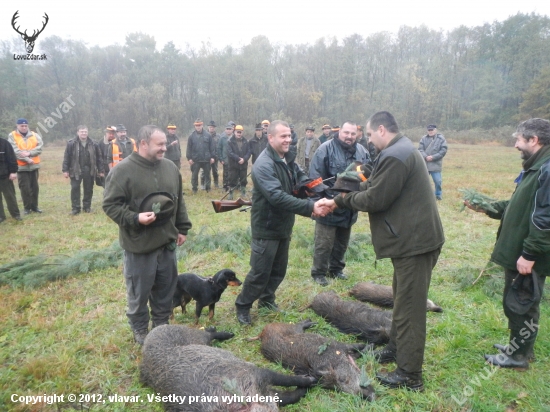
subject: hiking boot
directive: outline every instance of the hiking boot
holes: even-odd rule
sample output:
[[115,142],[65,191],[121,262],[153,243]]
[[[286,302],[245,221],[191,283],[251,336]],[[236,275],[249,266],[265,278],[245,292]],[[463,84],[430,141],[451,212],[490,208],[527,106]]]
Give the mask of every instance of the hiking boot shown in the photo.
[[394,350],[388,349],[386,349],[386,347],[376,351],[373,351],[373,355],[377,362],[381,364],[384,364],[397,361],[396,360],[396,353]]
[[420,391],[420,392],[424,390],[423,381],[421,377],[417,378],[413,377],[410,375],[397,370],[385,373],[381,372],[377,373],[376,378],[382,385],[391,388],[406,388],[413,391]]
[[313,281],[322,286],[327,286],[329,283],[325,276],[323,275],[319,275],[321,276],[313,276]]
[[502,352],[497,355],[484,355],[486,361],[494,366],[498,366],[503,368],[507,368],[514,369],[520,371],[525,371],[529,369],[529,363],[526,357],[522,355],[513,355],[509,356]]
[[142,329],[140,330],[135,330],[133,331],[134,339],[135,342],[140,345],[143,345],[146,337],[148,333],[148,330],[146,329]]
[[76,209],[74,209],[71,211],[71,215],[76,215],[80,214],[80,210]]
[[339,271],[340,272],[329,273],[328,275],[330,278],[343,280],[347,280],[348,278],[343,272]]
[[240,324],[244,326],[250,326],[251,324],[250,309],[246,308],[244,308],[236,307],[236,309],[237,319]]
[[38,213],[42,213],[43,211],[37,207],[36,207],[32,209],[33,212]]

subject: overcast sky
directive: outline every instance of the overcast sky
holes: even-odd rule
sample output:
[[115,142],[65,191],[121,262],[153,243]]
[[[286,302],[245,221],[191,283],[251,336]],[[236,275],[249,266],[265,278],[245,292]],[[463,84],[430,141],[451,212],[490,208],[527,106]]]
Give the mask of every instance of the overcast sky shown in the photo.
[[401,1],[389,0],[276,0],[191,0],[171,1],[167,0],[135,1],[78,0],[64,1],[2,0],[0,4],[0,40],[9,40],[18,37],[10,24],[14,13],[19,10],[18,24],[30,34],[41,26],[44,11],[49,17],[49,24],[37,39],[34,54],[40,53],[40,39],[56,34],[64,39],[82,40],[90,46],[95,45],[105,46],[117,43],[123,45],[127,34],[139,31],[152,35],[155,39],[159,50],[169,41],[173,41],[179,49],[188,44],[197,49],[204,42],[209,42],[216,48],[221,49],[228,45],[238,47],[248,44],[252,38],[258,35],[266,35],[272,43],[292,44],[313,43],[321,37],[335,37],[341,39],[356,32],[364,37],[376,32],[385,31],[396,33],[400,26],[406,25],[416,27],[424,24],[434,29],[450,30],[462,25],[472,27],[496,21],[502,21],[519,12],[550,16],[550,0],[405,0]]

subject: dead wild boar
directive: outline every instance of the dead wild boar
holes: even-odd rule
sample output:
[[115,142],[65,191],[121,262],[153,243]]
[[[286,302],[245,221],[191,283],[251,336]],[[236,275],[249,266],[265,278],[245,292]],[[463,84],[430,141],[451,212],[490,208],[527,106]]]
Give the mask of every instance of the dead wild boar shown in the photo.
[[319,383],[323,388],[340,390],[347,393],[361,396],[372,401],[376,397],[373,387],[366,382],[366,376],[361,377],[361,372],[355,363],[354,358],[360,357],[360,351],[365,348],[365,344],[344,344],[314,333],[304,333],[304,330],[315,324],[310,319],[296,324],[274,323],[266,325],[259,336],[261,343],[261,352],[269,360],[275,362],[281,362],[283,366],[298,374],[307,374],[319,379]]
[[[393,308],[394,303],[393,296],[393,291],[391,286],[380,285],[368,282],[359,282],[350,290],[349,294],[360,301],[372,303],[379,306]],[[427,311],[436,312],[443,312],[443,309],[432,301],[428,299],[427,302]]]
[[[258,368],[254,364],[241,360],[228,351],[199,344],[188,344],[192,341],[209,342],[213,339],[220,339],[211,333],[192,330],[178,325],[164,325],[156,328],[148,335],[142,349],[142,361],[140,365],[140,378],[143,383],[151,387],[160,396],[168,397],[164,404],[165,410],[176,412],[212,412],[217,411],[238,412],[267,412],[278,411],[278,406],[297,402],[316,381],[314,377],[283,375],[267,369]],[[297,390],[287,391],[275,391],[270,386],[297,386]],[[271,399],[257,399],[257,396],[271,396]],[[239,397],[255,397],[248,400]],[[202,394],[208,398],[200,400]],[[273,398],[277,394],[279,402]]]
[[331,324],[343,333],[355,335],[359,338],[375,345],[380,345],[388,342],[391,328],[392,315],[391,312],[372,308],[360,302],[348,301],[343,300],[333,291],[319,293],[309,306],[316,314],[324,318]]
[[215,327],[210,327],[203,330],[191,328],[183,325],[162,325],[153,329],[146,337],[144,345],[144,352],[146,346],[156,347],[166,345],[166,341],[177,342],[177,346],[192,345],[190,344],[206,345],[210,346],[212,341],[215,340],[223,341],[234,337],[234,333],[221,331],[217,332]]

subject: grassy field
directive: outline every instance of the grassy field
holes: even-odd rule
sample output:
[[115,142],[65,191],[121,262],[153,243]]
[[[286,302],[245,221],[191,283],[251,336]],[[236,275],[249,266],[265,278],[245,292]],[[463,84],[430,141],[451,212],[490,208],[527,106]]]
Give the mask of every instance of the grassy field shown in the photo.
[[[429,297],[445,309],[443,314],[429,313],[427,346],[424,367],[425,393],[386,389],[374,381],[376,371],[395,368],[379,365],[367,354],[357,364],[365,366],[379,397],[374,403],[368,403],[351,395],[315,388],[298,404],[283,409],[289,411],[550,411],[550,312],[547,298],[543,302],[539,337],[535,348],[537,360],[528,371],[492,370],[484,363],[483,353],[495,353],[492,343],[507,343],[506,321],[501,306],[502,272],[489,265],[477,283],[473,282],[486,267],[494,241],[498,222],[471,211],[460,211],[460,188],[472,187],[494,198],[508,198],[514,189],[513,181],[521,169],[519,153],[514,148],[451,144],[444,163],[443,179],[444,197],[439,206],[447,240],[434,272]],[[48,411],[71,410],[114,411],[161,411],[161,404],[125,402],[98,404],[84,398],[84,402],[67,402],[67,394],[138,395],[143,399],[154,392],[139,383],[140,348],[134,344],[125,314],[126,304],[125,289],[120,265],[50,283],[35,289],[6,286],[0,287],[0,411]],[[391,285],[391,262],[375,261],[372,246],[365,240],[369,230],[367,215],[360,214],[347,258],[348,281],[335,281],[325,289],[312,282],[310,276],[314,221],[298,216],[294,230],[287,277],[279,290],[277,301],[285,314],[252,313],[254,324],[251,328],[241,328],[235,319],[234,302],[240,288],[228,288],[217,306],[213,326],[236,333],[234,338],[218,345],[257,365],[283,371],[280,365],[270,364],[260,355],[258,343],[245,340],[257,335],[266,323],[277,321],[294,322],[310,317],[319,324],[312,331],[343,341],[354,342],[353,338],[340,333],[305,307],[316,294],[331,288],[343,296],[357,282],[365,280]],[[40,180],[40,206],[45,213],[29,215],[22,223],[9,219],[0,226],[0,265],[41,254],[53,257],[68,258],[84,250],[99,250],[110,247],[118,238],[117,226],[105,216],[101,208],[102,189],[96,187],[92,214],[70,215],[70,184],[61,174],[63,147],[51,147],[44,150]],[[232,268],[243,281],[249,267],[249,214],[236,211],[220,214],[214,213],[209,200],[222,197],[222,191],[185,197],[193,227],[187,242],[179,251],[179,269],[209,277],[222,268]],[[65,403],[27,405],[11,402],[11,395],[48,395],[65,394]],[[194,315],[177,312],[175,323],[192,325]],[[189,166],[184,166],[184,191],[191,194]],[[209,324],[203,315],[201,327]]]

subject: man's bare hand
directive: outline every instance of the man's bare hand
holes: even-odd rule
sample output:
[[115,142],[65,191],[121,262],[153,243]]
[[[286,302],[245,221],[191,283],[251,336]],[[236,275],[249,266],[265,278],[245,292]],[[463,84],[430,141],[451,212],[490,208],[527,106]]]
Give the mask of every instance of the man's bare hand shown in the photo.
[[185,244],[186,239],[186,235],[180,234],[178,234],[178,237],[176,241],[177,246],[179,246],[183,245],[184,242]]
[[516,264],[518,272],[523,275],[528,275],[532,273],[532,269],[534,265],[535,261],[531,261],[527,260],[521,256],[520,257],[519,259],[518,259]]
[[328,199],[324,198],[322,199],[321,199],[317,202],[321,202],[321,206],[325,207],[330,211],[328,212],[332,212],[338,207],[336,204],[333,199]]
[[314,203],[314,208],[312,216],[315,217],[323,217],[330,213],[332,211],[326,206],[325,206],[323,202],[326,199],[321,199]]
[[17,179],[17,173],[11,173],[9,176],[9,180],[13,181]]
[[476,212],[482,213],[486,214],[486,211],[483,209],[471,204],[467,201],[466,200],[463,202],[466,207]]
[[69,178],[69,173],[67,172],[63,172],[63,174],[65,178]]
[[156,214],[153,212],[142,212],[144,213],[139,213],[138,218],[139,223],[146,226],[150,224],[156,220]]
[[192,159],[189,159],[188,161],[190,165],[193,165],[194,163]]
[[433,160],[433,156],[430,155],[428,156],[424,159],[428,162],[434,161]]

